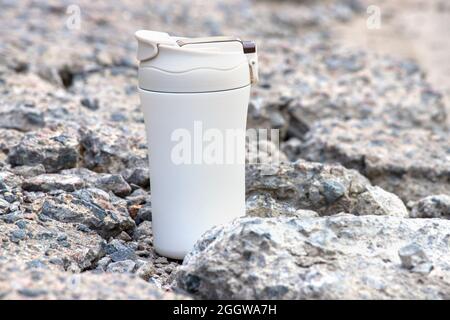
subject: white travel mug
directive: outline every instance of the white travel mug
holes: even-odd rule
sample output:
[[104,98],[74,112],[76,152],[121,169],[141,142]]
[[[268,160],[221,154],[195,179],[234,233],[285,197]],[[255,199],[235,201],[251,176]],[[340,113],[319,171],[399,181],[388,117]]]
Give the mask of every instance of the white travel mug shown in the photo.
[[174,37],[162,32],[139,30],[135,35],[138,41],[139,89],[142,110],[144,114],[149,152],[153,230],[155,251],[169,258],[182,259],[192,248],[195,243],[204,232],[216,225],[226,223],[245,214],[245,130],[251,83],[257,82],[258,68],[256,48],[253,42],[242,41],[237,38],[229,37],[190,38]]

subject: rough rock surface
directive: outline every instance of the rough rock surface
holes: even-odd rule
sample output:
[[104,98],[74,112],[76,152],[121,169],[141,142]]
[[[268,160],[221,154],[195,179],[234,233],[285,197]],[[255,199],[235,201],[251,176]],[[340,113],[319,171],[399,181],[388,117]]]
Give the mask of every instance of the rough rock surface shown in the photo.
[[25,165],[32,166],[42,164],[48,173],[57,172],[63,169],[73,168],[77,165],[79,157],[79,145],[76,131],[65,128],[61,128],[51,129],[45,128],[35,132],[26,134],[20,142],[10,150],[8,161],[14,166],[21,166]]
[[3,170],[5,171],[0,171],[0,190],[8,190],[8,188],[11,188],[18,187],[22,184],[23,180],[21,177],[16,175],[12,172],[8,170]]
[[31,166],[19,166],[12,168],[12,172],[19,176],[26,178],[32,177],[46,173],[45,172],[45,167],[41,164],[37,164],[39,165]]
[[129,184],[127,183],[122,175],[118,174],[97,173],[88,169],[84,168],[74,168],[72,169],[62,170],[61,174],[69,176],[77,176],[82,179],[85,185],[89,187],[94,187],[103,190],[107,192],[112,191],[116,196],[124,197],[130,194],[132,190]]
[[373,187],[368,180],[356,171],[347,169],[339,165],[329,165],[318,163],[313,163],[300,160],[294,163],[285,163],[273,166],[259,165],[247,165],[246,179],[247,206],[260,208],[256,210],[250,210],[250,215],[263,216],[274,216],[285,213],[289,215],[299,209],[313,210],[322,215],[329,215],[341,212],[347,212],[357,215],[364,215],[368,214],[377,215],[394,215],[404,217],[408,215],[407,209],[401,200],[395,195],[387,192],[377,187]]
[[80,189],[84,187],[84,183],[82,179],[75,175],[48,174],[43,174],[25,180],[22,185],[22,189],[29,191],[39,191],[48,192],[54,190],[62,190],[70,192]]
[[5,219],[5,215],[1,215],[0,231],[2,259],[24,263],[30,268],[44,268],[53,270],[57,269],[62,271],[69,270],[76,272],[94,268],[97,261],[105,254],[104,251],[105,241],[96,233],[87,229],[83,229],[80,224],[74,223],[66,224],[51,220],[47,220],[43,221],[35,215],[27,213],[20,213],[15,220]]
[[112,236],[116,236],[122,232],[132,230],[135,224],[129,215],[125,205],[113,204],[113,200],[110,195],[102,190],[90,188],[92,189],[82,189],[69,194],[63,193],[57,196],[45,199],[42,205],[40,216],[43,218],[48,218],[63,222],[72,223],[81,223],[96,231],[103,237],[107,239]]
[[[132,273],[160,288],[167,288],[173,272],[180,263],[160,257],[155,253],[152,244],[151,222],[145,220],[135,229],[133,220],[127,214],[125,200],[121,200],[98,189],[84,189],[71,193],[61,191],[53,191],[54,197],[40,192],[22,192],[17,189],[5,189],[0,192],[0,234],[1,258],[7,262],[13,262],[26,265],[30,269],[37,268],[64,271],[69,272],[64,276],[70,278],[72,273],[85,272],[91,270],[96,273]],[[130,290],[129,296],[134,295]]]
[[141,300],[186,299],[187,297],[177,294],[170,293],[156,287],[144,281],[140,278],[134,275],[127,274],[121,275],[104,273],[100,274],[87,273],[79,274],[71,274],[58,271],[51,271],[44,269],[31,269],[15,264],[7,263],[0,261],[0,298],[13,300],[22,299],[28,300],[33,299],[56,300],[76,300],[80,299],[87,300]]
[[398,253],[400,258],[402,267],[403,267],[414,272],[427,274],[431,272],[434,267],[432,263],[427,256],[423,249],[418,245],[414,243],[405,246],[399,249]]
[[147,166],[147,153],[146,146],[142,144],[142,140],[126,135],[123,130],[112,127],[101,126],[91,129],[84,129],[80,130],[81,134],[81,139],[80,141],[84,151],[84,166],[94,171],[101,172],[117,173],[128,168],[137,167],[143,167]]
[[149,187],[150,183],[149,176],[149,169],[146,167],[139,167],[132,169],[128,169],[121,173],[124,178],[129,184],[133,184],[144,188]]
[[45,124],[45,122],[43,114],[40,110],[36,110],[33,106],[26,105],[12,108],[10,107],[6,109],[0,108],[0,128],[15,129],[21,131],[29,131],[37,129],[43,127]]
[[[308,221],[314,218],[321,221],[342,211],[353,213],[351,220],[363,224],[354,243],[355,249],[371,235],[377,239],[384,236],[363,225],[369,219],[405,222],[406,226],[428,224],[415,230],[429,233],[429,242],[445,237],[448,232],[439,227],[445,219],[434,219],[437,227],[429,226],[429,219],[407,219],[404,205],[394,194],[399,195],[416,216],[446,217],[445,208],[433,201],[411,202],[435,194],[448,195],[448,108],[446,92],[437,91],[426,66],[419,62],[375,54],[366,48],[344,48],[335,38],[337,27],[366,19],[366,0],[298,1],[211,0],[149,1],[112,0],[107,2],[81,0],[74,2],[2,1],[0,16],[0,165],[0,298],[148,298],[155,297],[154,286],[170,291],[180,262],[160,257],[153,248],[151,195],[144,122],[137,89],[136,44],[132,36],[137,29],[169,30],[171,34],[195,36],[234,35],[257,42],[260,65],[260,82],[252,87],[247,119],[249,128],[280,129],[281,150],[274,144],[266,142],[272,151],[261,155],[264,161],[275,152],[284,163],[278,168],[247,165],[247,215],[267,218],[285,216]],[[359,293],[363,297],[408,296],[425,297],[418,292],[439,272],[440,250],[430,250],[430,243],[410,243],[410,227],[397,228],[398,237],[388,237],[386,246],[397,247],[389,257],[402,272],[418,279],[418,285],[408,279],[395,288],[369,275],[382,276],[384,265],[376,254],[365,254],[353,273],[369,264],[365,281],[380,290]],[[318,157],[315,151],[330,150],[322,140],[315,148],[307,143],[321,137],[349,156],[348,146],[356,146],[356,165],[345,157],[336,160]],[[346,249],[333,262],[340,266],[352,265],[355,253]],[[369,174],[359,164],[373,155],[384,156]],[[342,166],[305,162],[291,163],[302,157],[321,162],[338,161]],[[320,276],[308,275],[310,291],[320,286]],[[444,12],[440,0],[431,0],[422,5]],[[271,254],[285,256],[284,246],[296,244],[282,242]],[[73,279],[81,279],[79,289],[73,296],[69,289]],[[78,7],[82,16],[79,25],[69,11]],[[356,292],[360,283],[344,283],[349,292]],[[448,292],[445,281],[436,282],[442,295]],[[135,274],[148,283],[142,287],[129,273]],[[350,125],[364,120],[369,123],[363,128]],[[389,10],[394,22],[400,13]],[[43,281],[31,282],[37,272]],[[432,288],[426,297],[438,296]],[[385,244],[371,246],[375,252]],[[335,132],[335,122],[344,128]],[[278,223],[269,233],[278,232]]]
[[450,194],[450,149],[447,135],[434,134],[429,131],[419,129],[409,130],[401,130],[393,128],[386,128],[382,123],[369,121],[355,121],[341,122],[334,120],[317,123],[309,133],[301,149],[301,157],[312,161],[329,162],[338,162],[349,168],[353,168],[358,170],[375,184],[400,196],[404,201],[417,200],[431,194]]
[[[292,218],[243,218],[223,227],[218,227],[206,233],[186,258],[176,277],[176,285],[197,297],[213,299],[368,299],[448,299],[450,295],[450,262],[448,258],[450,224],[447,220],[409,219],[387,216],[366,216],[358,217],[346,214],[336,216],[300,219]],[[433,266],[431,273],[419,273],[409,269],[425,262],[423,251]],[[422,248],[417,251],[402,248],[412,243]]]
[[450,219],[450,195],[434,195],[422,199],[415,203],[410,213],[410,218],[437,218]]

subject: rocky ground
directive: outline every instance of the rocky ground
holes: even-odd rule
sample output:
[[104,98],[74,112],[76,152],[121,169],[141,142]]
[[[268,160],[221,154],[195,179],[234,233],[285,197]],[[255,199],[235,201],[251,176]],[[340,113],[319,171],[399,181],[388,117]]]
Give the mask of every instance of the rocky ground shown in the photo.
[[[216,298],[272,299],[407,298],[450,299],[450,154],[447,95],[429,82],[428,71],[419,63],[393,55],[380,55],[366,48],[346,49],[333,39],[335,27],[350,24],[366,15],[367,2],[354,0],[320,1],[144,1],[77,2],[82,17],[78,26],[66,13],[72,1],[0,1],[1,36],[0,51],[0,299],[157,299]],[[178,35],[232,34],[258,42],[262,81],[253,88],[248,117],[248,127],[281,129],[282,166],[247,165],[247,217],[207,232],[182,264],[157,255],[152,246],[151,197],[144,125],[137,92],[134,31],[142,28],[167,31]],[[443,1],[432,1],[435,10],[448,11]]]

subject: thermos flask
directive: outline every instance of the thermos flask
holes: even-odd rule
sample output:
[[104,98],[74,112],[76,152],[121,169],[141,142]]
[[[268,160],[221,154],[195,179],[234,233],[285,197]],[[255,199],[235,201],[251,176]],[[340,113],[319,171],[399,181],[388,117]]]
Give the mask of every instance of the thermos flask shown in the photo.
[[258,66],[255,43],[230,37],[185,38],[172,36],[162,32],[139,30],[135,35],[138,41],[139,79],[139,91],[145,122],[149,154],[152,211],[153,241],[156,252],[169,258],[183,259],[203,233],[215,225],[223,224],[245,214],[245,130],[251,83],[256,83],[258,76]]

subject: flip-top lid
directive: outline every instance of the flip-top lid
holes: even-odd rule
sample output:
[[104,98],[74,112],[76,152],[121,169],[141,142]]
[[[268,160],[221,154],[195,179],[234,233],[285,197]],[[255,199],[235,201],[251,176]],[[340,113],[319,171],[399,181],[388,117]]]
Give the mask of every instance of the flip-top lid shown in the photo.
[[218,91],[234,89],[246,86],[257,81],[258,77],[256,47],[253,42],[242,41],[238,38],[226,37],[191,38],[173,37],[166,33],[144,30],[140,30],[135,33],[139,45],[137,57],[140,62],[139,67],[139,85],[141,89],[164,92],[182,92],[186,93]]

